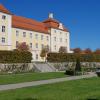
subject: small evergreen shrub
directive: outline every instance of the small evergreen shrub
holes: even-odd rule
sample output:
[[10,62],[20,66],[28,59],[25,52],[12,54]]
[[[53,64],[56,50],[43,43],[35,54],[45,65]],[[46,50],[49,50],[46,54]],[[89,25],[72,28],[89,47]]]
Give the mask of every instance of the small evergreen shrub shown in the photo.
[[74,70],[66,70],[65,74],[68,75],[74,76]]
[[75,75],[81,75],[82,74],[81,70],[82,71],[81,67],[80,60],[81,59],[77,58],[76,63],[75,71]]

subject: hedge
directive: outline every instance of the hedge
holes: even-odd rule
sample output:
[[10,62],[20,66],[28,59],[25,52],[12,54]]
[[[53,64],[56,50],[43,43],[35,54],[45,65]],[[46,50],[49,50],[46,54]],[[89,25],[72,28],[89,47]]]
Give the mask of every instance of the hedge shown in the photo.
[[61,53],[48,53],[47,57],[47,61],[50,62],[75,62],[77,58],[79,58],[81,62],[100,62],[100,54],[75,54]]
[[30,52],[26,51],[0,51],[0,63],[27,63],[31,62],[32,58],[32,54]]

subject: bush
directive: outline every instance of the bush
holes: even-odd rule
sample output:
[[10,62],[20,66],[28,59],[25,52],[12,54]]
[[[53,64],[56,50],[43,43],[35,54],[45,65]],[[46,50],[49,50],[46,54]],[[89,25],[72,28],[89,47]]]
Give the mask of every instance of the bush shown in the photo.
[[100,70],[98,71],[96,71],[97,76],[100,77]]
[[47,61],[50,62],[76,62],[77,56],[80,60],[80,62],[100,62],[100,54],[76,54],[62,53],[48,53],[47,57]]
[[0,51],[0,63],[27,63],[31,62],[32,58],[32,54],[28,51],[20,51],[14,50],[16,51]]
[[80,59],[78,59],[76,60],[76,64],[75,71],[77,72],[81,72],[81,68]]
[[66,70],[65,74],[68,75],[74,76],[74,71],[72,70]]

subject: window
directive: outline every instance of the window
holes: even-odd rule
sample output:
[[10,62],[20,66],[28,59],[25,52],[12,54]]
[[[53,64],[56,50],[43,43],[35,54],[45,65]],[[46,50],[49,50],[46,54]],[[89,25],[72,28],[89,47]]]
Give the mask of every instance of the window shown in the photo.
[[36,54],[36,60],[38,60],[38,54]]
[[67,32],[66,35],[67,36],[68,36]]
[[26,37],[26,32],[23,32],[23,37]]
[[62,38],[60,38],[60,42],[62,42]]
[[2,32],[5,32],[5,26],[2,26]]
[[50,50],[49,45],[47,45],[47,49]]
[[44,36],[42,34],[41,36],[41,40],[43,40]]
[[32,43],[30,43],[30,47],[32,50]]
[[56,49],[56,44],[54,47],[55,51]]
[[62,33],[63,32],[60,32],[60,36]]
[[19,34],[19,31],[16,31],[16,35],[18,38]]
[[67,42],[67,39],[65,39],[65,42]]
[[2,19],[6,20],[4,19],[6,19],[6,16],[4,15],[2,15]]
[[19,42],[17,40],[16,43],[16,49],[18,46]]
[[49,38],[47,35],[47,40],[48,42]]
[[5,39],[6,38],[2,37],[2,43],[5,43]]
[[35,34],[35,38],[38,39],[38,34]]
[[36,48],[38,48],[38,43],[36,43]]
[[41,46],[42,50],[44,47],[44,45],[42,43]]
[[56,30],[54,30],[54,33],[56,33]]
[[54,37],[54,41],[56,41],[56,37]]
[[32,33],[30,33],[30,38],[32,38]]

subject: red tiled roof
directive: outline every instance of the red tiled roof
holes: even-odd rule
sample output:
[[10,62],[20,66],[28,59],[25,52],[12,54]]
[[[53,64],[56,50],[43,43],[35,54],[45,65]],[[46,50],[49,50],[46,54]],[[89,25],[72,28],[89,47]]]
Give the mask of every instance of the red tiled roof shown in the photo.
[[12,18],[12,27],[16,28],[20,28],[28,30],[38,31],[39,32],[48,33],[48,29],[44,23],[40,22],[30,19],[18,16],[13,15]]
[[53,22],[58,24],[60,23],[56,20],[51,18],[46,19],[48,20],[43,21],[44,23]]
[[[48,29],[50,28],[54,28],[59,29],[59,22],[57,20],[50,18],[46,20],[43,22],[39,22],[32,19],[26,18],[20,16],[12,15],[12,27],[17,28],[23,29],[27,30],[40,32],[44,33],[48,33]],[[1,3],[0,5],[0,12],[5,12],[3,13],[11,14]],[[68,31],[64,26],[63,27],[63,31]]]
[[7,14],[11,14],[11,12],[9,12],[1,3],[0,5],[0,12],[7,13]]
[[[49,18],[46,20],[42,22],[45,23],[47,27],[52,28],[60,29],[59,28],[59,26],[60,22],[54,19],[50,18]],[[63,25],[63,29],[61,30],[66,31],[68,32],[68,28],[67,30]]]

